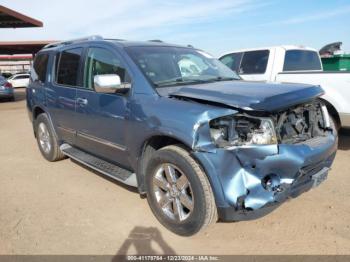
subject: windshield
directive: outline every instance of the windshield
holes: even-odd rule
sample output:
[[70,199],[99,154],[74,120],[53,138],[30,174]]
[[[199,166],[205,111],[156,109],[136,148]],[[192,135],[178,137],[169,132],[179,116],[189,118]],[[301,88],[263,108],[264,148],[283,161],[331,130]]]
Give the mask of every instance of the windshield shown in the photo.
[[202,51],[196,50],[192,48],[166,47],[128,47],[126,50],[133,60],[140,68],[146,77],[152,82],[155,87],[161,87],[178,85],[202,83],[214,81],[219,81],[236,80],[240,79],[238,75],[218,60],[213,58],[208,54]]

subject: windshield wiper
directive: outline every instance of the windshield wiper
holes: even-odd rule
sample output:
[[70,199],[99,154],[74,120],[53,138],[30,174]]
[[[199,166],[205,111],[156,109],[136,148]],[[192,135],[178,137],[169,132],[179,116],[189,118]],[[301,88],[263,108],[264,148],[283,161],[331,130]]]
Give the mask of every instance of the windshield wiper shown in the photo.
[[211,81],[215,81],[213,82],[218,81],[228,81],[239,80],[238,78],[230,77],[222,77],[218,76],[220,77],[213,78],[206,80],[210,82]]
[[174,78],[176,79],[172,79],[161,81],[160,81],[153,84],[157,87],[167,87],[171,86],[184,85],[200,83],[206,83],[209,81],[205,80],[196,79],[192,79]]
[[219,81],[227,81],[238,80],[237,78],[229,77],[220,77],[205,79],[184,79],[181,77],[177,78],[175,78],[162,81],[155,82],[154,85],[157,87],[165,87],[182,85],[193,84],[207,83]]
[[178,78],[173,78],[161,81],[155,82],[154,83],[155,86],[158,87],[168,86],[172,85],[176,85],[183,82],[183,81],[182,77],[176,77]]

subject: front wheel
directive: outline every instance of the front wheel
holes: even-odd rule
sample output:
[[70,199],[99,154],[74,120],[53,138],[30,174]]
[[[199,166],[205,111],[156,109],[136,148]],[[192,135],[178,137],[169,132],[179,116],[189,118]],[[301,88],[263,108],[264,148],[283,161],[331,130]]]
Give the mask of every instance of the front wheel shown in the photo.
[[214,198],[210,184],[206,175],[197,162],[190,155],[188,151],[179,146],[171,145],[156,151],[149,161],[146,170],[146,185],[148,202],[155,216],[166,228],[179,235],[188,236],[195,234],[209,225],[216,222],[217,218],[217,211]]

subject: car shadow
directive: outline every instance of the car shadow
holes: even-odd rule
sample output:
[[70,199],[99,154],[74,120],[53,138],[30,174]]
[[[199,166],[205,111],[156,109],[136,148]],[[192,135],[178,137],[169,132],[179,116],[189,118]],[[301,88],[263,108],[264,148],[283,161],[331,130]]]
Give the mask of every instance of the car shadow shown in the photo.
[[[69,158],[71,161],[83,168],[86,169],[91,172],[99,176],[104,179],[108,180],[108,181],[117,185],[118,186],[122,187],[127,190],[134,193],[139,193],[137,188],[127,185],[103,174],[81,163],[71,158]],[[141,197],[143,196],[141,195],[140,195]]]
[[[137,226],[132,229],[127,238],[121,246],[115,256],[112,260],[112,262],[120,261],[121,256],[127,255],[129,250],[132,248],[132,250],[136,250],[136,254],[130,254],[133,255],[175,255],[175,252],[164,239],[161,234],[158,228],[154,227],[145,227]],[[157,250],[154,248],[158,246]]]
[[338,149],[341,150],[349,150],[350,148],[350,129],[341,129],[339,133]]

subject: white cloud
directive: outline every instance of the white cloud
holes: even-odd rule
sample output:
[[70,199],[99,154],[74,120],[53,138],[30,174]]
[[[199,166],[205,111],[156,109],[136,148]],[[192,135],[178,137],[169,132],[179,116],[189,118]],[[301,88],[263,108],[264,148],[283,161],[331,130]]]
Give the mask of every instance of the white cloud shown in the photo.
[[2,41],[11,40],[46,39],[63,39],[93,34],[99,34],[109,37],[135,39],[141,36],[150,38],[163,28],[171,29],[171,27],[180,25],[186,27],[192,24],[196,24],[213,20],[229,14],[241,13],[253,7],[252,0],[223,0],[219,1],[211,0],[204,1],[198,0],[185,0],[174,2],[170,2],[158,0],[121,0],[115,1],[111,0],[87,1],[80,0],[74,1],[63,0],[57,1],[49,1],[33,0],[29,1],[11,0],[6,0],[1,4],[43,21],[44,23],[44,28],[20,29],[10,30],[2,29],[1,35]]
[[342,6],[342,7],[335,9],[325,11],[316,13],[308,14],[302,16],[298,16],[290,18],[283,20],[266,23],[260,25],[260,26],[275,25],[286,25],[301,24],[307,22],[321,20],[334,17],[341,15],[350,13],[350,6]]

